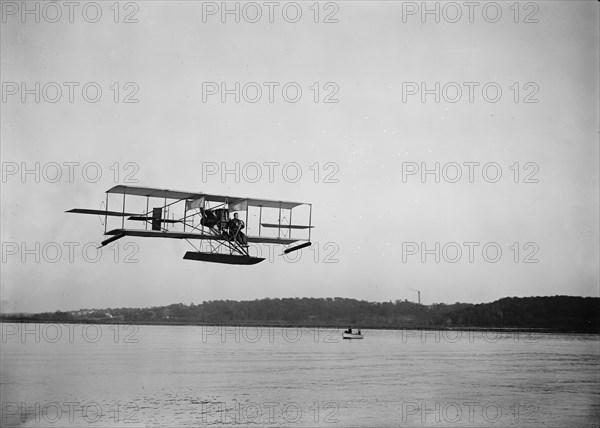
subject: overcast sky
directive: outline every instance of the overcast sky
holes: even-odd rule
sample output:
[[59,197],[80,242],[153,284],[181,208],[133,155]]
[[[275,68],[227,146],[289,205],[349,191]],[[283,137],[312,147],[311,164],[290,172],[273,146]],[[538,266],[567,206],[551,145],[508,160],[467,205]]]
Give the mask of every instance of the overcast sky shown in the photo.
[[[244,300],[271,297],[345,297],[377,301],[415,298],[419,289],[423,303],[486,302],[509,296],[566,295],[599,296],[598,1],[577,1],[479,3],[473,10],[463,3],[427,3],[435,13],[422,15],[421,3],[378,1],[276,3],[271,15],[264,3],[239,4],[239,24],[234,13],[221,15],[221,3],[144,1],[121,3],[117,14],[112,2],[89,6],[85,1],[70,13],[67,5],[27,2],[34,12],[22,15],[22,2],[2,2],[1,44],[2,100],[1,108],[2,208],[2,310],[29,312],[111,307],[141,307],[222,299]],[[192,248],[184,241],[123,238],[97,260],[91,243],[105,239],[99,217],[63,213],[70,208],[101,208],[107,188],[124,184],[313,203],[313,250],[303,249],[296,264],[279,256],[254,266],[231,266],[182,260],[184,253]],[[433,170],[439,162],[439,184],[434,173],[421,176],[422,167]],[[223,167],[234,170],[237,162],[241,174],[221,175]]]

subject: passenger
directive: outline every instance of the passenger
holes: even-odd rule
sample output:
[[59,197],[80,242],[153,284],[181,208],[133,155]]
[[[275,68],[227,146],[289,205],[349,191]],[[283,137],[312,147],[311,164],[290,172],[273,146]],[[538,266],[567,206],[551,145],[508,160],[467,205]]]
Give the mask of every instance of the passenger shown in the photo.
[[352,330],[351,327],[347,327],[349,328],[343,333],[347,333],[352,334]]
[[359,329],[357,334],[360,335],[361,335],[361,330]]
[[245,226],[243,221],[238,218],[238,213],[234,213],[234,218],[230,220],[227,225],[230,234],[236,241],[242,245],[247,245],[247,241],[246,236],[242,231]]

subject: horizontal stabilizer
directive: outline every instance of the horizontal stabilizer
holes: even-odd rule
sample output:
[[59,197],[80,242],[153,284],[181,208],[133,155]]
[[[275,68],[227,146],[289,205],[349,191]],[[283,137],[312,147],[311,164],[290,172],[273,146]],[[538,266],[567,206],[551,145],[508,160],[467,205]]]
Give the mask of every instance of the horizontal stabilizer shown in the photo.
[[254,257],[242,255],[233,255],[214,253],[190,252],[186,252],[183,258],[188,260],[192,260],[208,262],[228,264],[243,265],[253,265],[263,261],[265,258]]
[[100,248],[101,247],[103,247],[125,236],[125,234],[117,234],[119,235],[115,235],[101,242]]
[[198,233],[165,231],[160,231],[139,229],[114,229],[104,233],[107,235],[115,235],[124,234],[125,236],[142,237],[155,237],[162,238],[185,239],[215,239],[224,240],[221,237]]
[[312,245],[312,243],[311,242],[307,242],[297,246],[284,250],[284,254],[287,254],[301,249]]
[[125,217],[126,216],[135,216],[135,213],[131,213],[115,211],[100,210],[90,209],[72,209],[65,212],[69,213],[90,214],[94,215],[111,216]]
[[261,223],[262,228],[263,227],[270,228],[293,229],[303,229],[314,228],[314,226],[300,225],[288,225],[284,224],[266,223]]

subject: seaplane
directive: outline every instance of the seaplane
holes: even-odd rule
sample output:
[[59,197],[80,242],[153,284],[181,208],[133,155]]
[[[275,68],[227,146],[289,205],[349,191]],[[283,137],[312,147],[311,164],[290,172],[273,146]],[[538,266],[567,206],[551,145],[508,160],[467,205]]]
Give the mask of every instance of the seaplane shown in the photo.
[[[288,246],[281,255],[300,250],[311,245],[310,239],[312,226],[312,204],[305,203],[210,194],[133,186],[117,185],[106,191],[105,204],[98,209],[75,208],[65,212],[71,213],[96,215],[104,218],[104,235],[109,237],[102,241],[99,248],[125,237],[165,238],[185,240],[195,249],[187,252],[182,258],[189,260],[238,265],[254,265],[266,259],[251,254],[249,244],[272,244]],[[120,211],[109,210],[109,199],[120,198]],[[132,198],[137,199],[133,204],[137,209],[126,208]],[[112,228],[107,225],[115,218],[119,224]],[[298,216],[303,220],[299,223],[292,223],[292,217],[297,221]],[[139,227],[130,227],[132,223]]]

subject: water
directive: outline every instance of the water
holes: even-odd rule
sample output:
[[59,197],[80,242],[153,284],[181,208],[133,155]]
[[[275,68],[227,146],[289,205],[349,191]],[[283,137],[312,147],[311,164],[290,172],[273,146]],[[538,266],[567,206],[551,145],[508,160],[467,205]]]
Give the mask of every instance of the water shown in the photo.
[[600,425],[599,336],[582,335],[510,333],[391,331],[363,330],[364,340],[341,340],[341,330],[180,326],[130,326],[3,323],[2,327],[1,376],[2,426],[205,426],[212,425],[303,426],[595,426]]

